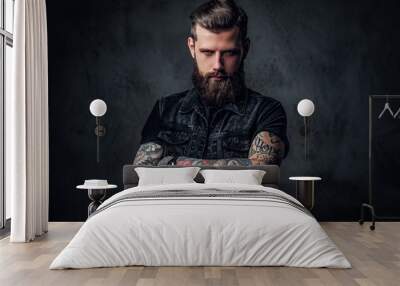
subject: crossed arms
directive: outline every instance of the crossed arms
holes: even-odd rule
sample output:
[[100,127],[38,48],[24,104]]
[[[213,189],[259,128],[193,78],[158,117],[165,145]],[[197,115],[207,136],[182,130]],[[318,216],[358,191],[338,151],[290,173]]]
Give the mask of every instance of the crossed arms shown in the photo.
[[[285,152],[285,144],[280,138],[272,133],[266,131],[262,131],[255,136],[252,143],[249,151],[248,158],[234,158],[211,160],[184,157],[182,156],[177,158],[176,163],[177,166],[250,166],[255,165],[280,164]],[[149,142],[140,146],[135,157],[133,164],[138,165],[150,165],[154,166],[159,165],[167,165],[172,158],[167,156],[163,158],[163,147],[157,143]]]

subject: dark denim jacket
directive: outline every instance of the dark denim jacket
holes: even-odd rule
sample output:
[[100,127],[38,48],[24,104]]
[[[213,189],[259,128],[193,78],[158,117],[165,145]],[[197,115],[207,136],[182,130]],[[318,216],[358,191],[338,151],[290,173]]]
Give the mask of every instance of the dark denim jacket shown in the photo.
[[191,90],[161,98],[156,103],[143,129],[141,144],[152,142],[158,143],[164,147],[164,156],[183,156],[206,159],[241,158],[248,158],[249,148],[256,134],[262,131],[268,131],[280,137],[285,143],[285,157],[289,149],[289,144],[286,134],[286,127],[287,123],[285,111],[279,101],[259,94],[249,89],[234,103],[230,103],[218,109],[209,116],[206,108],[202,103],[196,89]]

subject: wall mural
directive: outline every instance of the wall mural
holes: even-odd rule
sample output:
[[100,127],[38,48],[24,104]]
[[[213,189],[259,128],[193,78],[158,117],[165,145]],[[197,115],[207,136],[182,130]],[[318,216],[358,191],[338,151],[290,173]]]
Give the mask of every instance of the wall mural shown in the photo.
[[[400,59],[400,39],[396,28],[399,24],[398,1],[363,1],[361,6],[357,3],[309,1],[292,1],[236,0],[248,16],[247,33],[242,29],[243,21],[233,29],[215,34],[206,29],[192,29],[192,21],[206,21],[208,14],[195,9],[206,1],[201,0],[143,1],[47,1],[49,57],[50,179],[50,221],[80,221],[86,219],[89,200],[86,192],[75,189],[87,179],[104,179],[122,189],[122,166],[133,162],[156,165],[170,164],[185,165],[208,164],[255,164],[273,162],[281,165],[281,186],[287,193],[294,194],[296,187],[287,179],[292,176],[317,176],[323,179],[318,185],[313,212],[319,220],[355,220],[359,218],[359,206],[366,198],[368,163],[368,94],[400,90],[398,63]],[[107,111],[101,118],[101,124],[107,131],[97,149],[96,123],[88,107],[95,98],[107,103]],[[297,103],[304,98],[311,99],[317,108],[307,124],[307,160],[304,160],[304,118],[297,113]],[[397,120],[399,111],[390,103],[390,107]],[[239,16],[241,10],[234,7],[234,14]],[[383,117],[391,113],[385,110]]]
[[143,128],[140,146],[134,161],[134,165],[168,165],[175,164],[179,166],[245,166],[275,164],[280,164],[282,159],[288,154],[289,146],[286,131],[286,114],[280,102],[251,90],[246,86],[244,67],[250,46],[250,40],[247,34],[247,26],[248,18],[246,12],[233,1],[206,1],[190,13],[190,34],[187,40],[188,49],[193,60],[192,82],[194,87],[189,90],[164,97],[156,102]]

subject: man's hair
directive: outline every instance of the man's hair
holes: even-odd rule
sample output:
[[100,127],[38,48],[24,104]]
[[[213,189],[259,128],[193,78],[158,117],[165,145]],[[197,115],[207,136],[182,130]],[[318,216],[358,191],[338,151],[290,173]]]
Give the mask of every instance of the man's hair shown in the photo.
[[247,16],[244,10],[236,5],[236,3],[232,0],[211,0],[201,5],[192,12],[190,16],[191,22],[191,36],[195,40],[197,40],[196,29],[196,24],[204,28],[213,32],[218,32],[230,29],[236,26],[239,28],[240,38],[243,43],[247,36]]

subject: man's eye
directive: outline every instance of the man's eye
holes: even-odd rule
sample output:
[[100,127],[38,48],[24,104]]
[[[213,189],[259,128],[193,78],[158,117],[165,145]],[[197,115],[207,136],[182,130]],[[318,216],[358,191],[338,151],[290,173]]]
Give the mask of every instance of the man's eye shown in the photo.
[[209,51],[203,51],[203,54],[207,56],[212,56],[213,54],[213,52]]
[[237,52],[233,51],[228,51],[224,53],[224,55],[229,56],[236,56],[237,54]]

